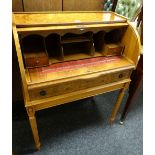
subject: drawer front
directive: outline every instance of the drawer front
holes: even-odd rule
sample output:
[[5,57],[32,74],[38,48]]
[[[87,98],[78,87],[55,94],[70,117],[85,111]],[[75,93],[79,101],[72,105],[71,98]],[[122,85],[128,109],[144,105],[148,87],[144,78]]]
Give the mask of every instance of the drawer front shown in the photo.
[[43,56],[45,57],[40,57],[30,58],[26,58],[25,61],[26,67],[29,68],[38,67],[45,66],[49,65],[49,60],[47,56]]
[[108,49],[107,56],[116,55],[121,55],[123,48],[124,47],[119,47],[115,48],[110,48]]
[[86,78],[82,78],[77,80],[69,81],[61,83],[59,83],[44,87],[40,88],[34,89],[29,90],[29,92],[31,100],[41,99],[44,98],[60,95],[73,92],[76,91],[89,88],[106,84],[119,81],[126,79],[130,77],[131,70],[125,70],[127,71],[122,71],[109,74],[105,74],[95,75],[92,77],[87,78],[87,75]]
[[103,51],[104,56],[108,56],[121,55],[121,53],[122,53],[124,49],[124,45],[120,44],[105,44],[104,47],[104,53]]

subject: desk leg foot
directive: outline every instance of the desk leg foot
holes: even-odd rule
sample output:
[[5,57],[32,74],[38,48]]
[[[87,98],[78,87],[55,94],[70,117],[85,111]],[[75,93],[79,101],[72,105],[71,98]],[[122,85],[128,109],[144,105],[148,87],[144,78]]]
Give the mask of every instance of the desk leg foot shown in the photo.
[[40,150],[40,143],[36,145],[35,146],[38,151]]
[[124,122],[122,121],[120,121],[120,125],[124,125]]
[[128,88],[129,84],[130,83],[126,83],[122,89],[120,90],[119,95],[116,102],[114,106],[114,108],[110,117],[109,122],[111,125],[115,119],[117,113],[123,98],[125,93],[125,90]]
[[36,120],[35,113],[35,109],[34,111],[33,107],[29,107],[28,109],[27,107],[27,111],[29,118],[29,120],[31,128],[33,135],[34,140],[35,142],[35,146],[38,151],[40,148],[40,144],[38,132]]
[[109,121],[108,121],[110,125],[112,125],[114,120],[115,119],[109,118]]

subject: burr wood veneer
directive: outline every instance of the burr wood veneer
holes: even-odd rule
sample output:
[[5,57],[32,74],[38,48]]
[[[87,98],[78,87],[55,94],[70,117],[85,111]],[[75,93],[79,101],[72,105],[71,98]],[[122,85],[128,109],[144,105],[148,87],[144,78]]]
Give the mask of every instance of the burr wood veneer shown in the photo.
[[[127,89],[130,82],[130,75],[137,64],[140,51],[140,40],[137,32],[127,20],[127,19],[113,12],[103,12],[59,12],[37,13],[13,13],[13,33],[20,70],[22,82],[25,105],[29,118],[36,147],[38,149],[40,148],[40,144],[35,114],[36,111],[51,107],[103,93],[120,89],[120,93],[117,100],[109,120],[110,124],[114,121],[125,91]],[[107,44],[116,45],[115,47],[122,45],[124,48],[115,55],[112,51],[110,56],[106,56],[105,51],[105,47]],[[27,59],[31,57],[33,64],[27,64]],[[35,37],[34,44],[30,44],[34,41],[29,41]],[[36,61],[39,55],[41,62]],[[115,52],[121,48],[115,48]]]

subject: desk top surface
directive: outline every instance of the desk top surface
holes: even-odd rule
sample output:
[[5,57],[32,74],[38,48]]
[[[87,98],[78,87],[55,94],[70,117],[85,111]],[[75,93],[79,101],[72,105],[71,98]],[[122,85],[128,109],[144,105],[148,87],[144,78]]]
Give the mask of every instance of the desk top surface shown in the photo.
[[70,25],[89,24],[100,24],[119,23],[124,23],[128,20],[126,18],[117,14],[113,12],[108,12],[98,11],[96,12],[64,12],[42,13],[35,13],[31,12],[27,13],[14,13],[14,17],[15,23],[17,26],[18,27],[23,27],[40,26],[47,26],[66,25]]
[[121,56],[114,56],[112,57],[98,57],[89,59],[79,60],[61,63],[53,64],[49,66],[43,67],[38,68],[28,69],[29,84],[52,81],[63,79],[65,79],[69,77],[73,77],[78,76],[90,74],[97,72],[101,72],[111,70],[124,68],[129,67],[134,68],[134,65],[123,57]]

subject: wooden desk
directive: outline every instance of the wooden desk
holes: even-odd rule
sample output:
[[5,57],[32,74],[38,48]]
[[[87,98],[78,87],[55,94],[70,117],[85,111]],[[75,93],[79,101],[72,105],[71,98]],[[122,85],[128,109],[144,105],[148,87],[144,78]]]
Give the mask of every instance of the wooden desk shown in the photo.
[[[120,92],[109,120],[111,124],[114,120],[124,95],[125,90],[128,88],[130,81],[130,76],[137,63],[140,52],[140,40],[137,32],[127,20],[127,19],[115,13],[111,12],[53,12],[49,13],[13,13],[13,33],[21,75],[25,105],[28,115],[34,138],[36,148],[40,150],[40,144],[35,114],[36,111],[51,107],[103,93],[120,89]],[[105,46],[109,45],[109,44],[119,48],[109,49],[113,53],[110,57],[105,55]],[[119,53],[115,53],[120,48],[119,43],[125,47]],[[26,58],[32,58],[29,60]],[[27,63],[28,60],[31,63]]]

